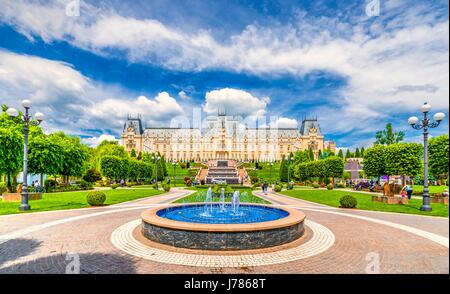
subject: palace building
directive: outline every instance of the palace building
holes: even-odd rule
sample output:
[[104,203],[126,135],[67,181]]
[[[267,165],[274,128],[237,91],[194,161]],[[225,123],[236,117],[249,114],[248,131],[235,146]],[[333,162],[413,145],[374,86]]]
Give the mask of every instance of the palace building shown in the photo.
[[272,128],[267,126],[250,128],[243,124],[234,117],[221,112],[216,116],[207,116],[203,128],[165,127],[143,127],[141,117],[128,116],[124,126],[121,138],[121,143],[129,153],[134,149],[136,153],[143,152],[158,152],[170,161],[205,161],[217,159],[227,159],[241,161],[266,161],[281,160],[285,156],[298,150],[305,150],[312,149],[316,157],[320,150],[327,149],[335,153],[336,147],[334,142],[326,141],[321,131],[317,118],[304,118],[299,128]]

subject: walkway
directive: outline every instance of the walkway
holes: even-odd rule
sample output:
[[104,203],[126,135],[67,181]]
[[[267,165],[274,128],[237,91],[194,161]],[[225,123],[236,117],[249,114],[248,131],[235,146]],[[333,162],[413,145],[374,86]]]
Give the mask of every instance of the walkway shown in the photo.
[[[154,257],[134,254],[136,248],[125,251],[117,244],[113,244],[113,236],[130,229],[128,236],[136,235],[139,216],[144,209],[169,203],[194,191],[174,188],[170,193],[106,207],[0,216],[0,273],[64,273],[72,268],[73,262],[79,260],[81,273],[337,273],[360,273],[371,272],[392,273],[449,273],[449,253],[448,249],[449,219],[423,216],[341,209],[333,208],[273,193],[266,195],[258,194],[279,206],[286,205],[300,209],[307,215],[308,239],[305,244],[321,234],[328,237],[316,241],[318,246],[322,246],[322,251],[305,249],[300,253],[293,250],[293,254],[303,254],[303,258],[284,257],[286,261],[276,260],[269,265],[258,265],[251,257],[247,258],[248,266],[244,261],[235,265],[213,266],[187,266],[178,264],[187,264],[180,253],[168,252],[165,262],[156,262]],[[225,258],[218,255],[217,260]],[[133,242],[140,240],[133,237]],[[198,265],[195,260],[190,263]],[[224,256],[231,254],[224,252]]]

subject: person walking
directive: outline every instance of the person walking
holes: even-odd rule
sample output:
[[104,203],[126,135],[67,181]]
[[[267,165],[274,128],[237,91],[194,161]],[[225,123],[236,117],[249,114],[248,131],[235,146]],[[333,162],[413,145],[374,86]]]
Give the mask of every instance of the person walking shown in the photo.
[[125,183],[126,182],[122,179],[120,182],[122,189],[124,187]]
[[413,191],[413,187],[412,186],[408,184],[408,186],[407,184],[405,188],[407,195],[408,199],[410,200],[412,196]]
[[38,181],[37,179],[34,183],[34,188],[35,186],[36,192],[38,192],[39,194],[40,190],[40,186]]

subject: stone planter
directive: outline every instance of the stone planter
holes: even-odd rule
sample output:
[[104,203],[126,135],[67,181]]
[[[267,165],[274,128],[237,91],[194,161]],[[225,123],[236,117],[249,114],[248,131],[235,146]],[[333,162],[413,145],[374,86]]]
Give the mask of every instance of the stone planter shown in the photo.
[[[3,202],[20,202],[21,200],[21,194],[17,193],[4,193],[2,194]],[[28,193],[29,200],[38,200],[42,199],[42,193]]]
[[372,201],[375,202],[382,202],[388,204],[408,204],[408,199],[407,197],[391,196],[387,196],[373,195],[372,197]]
[[448,198],[450,197],[446,196],[432,196],[430,197],[431,203],[435,203],[446,204],[448,205]]

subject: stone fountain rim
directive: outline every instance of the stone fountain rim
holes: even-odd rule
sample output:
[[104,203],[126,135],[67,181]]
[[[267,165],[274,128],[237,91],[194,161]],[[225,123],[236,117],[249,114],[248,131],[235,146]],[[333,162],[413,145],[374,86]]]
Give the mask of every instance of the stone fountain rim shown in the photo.
[[173,220],[161,217],[157,215],[158,211],[169,208],[185,206],[194,206],[203,205],[205,204],[193,203],[187,203],[183,204],[173,204],[157,207],[144,211],[141,215],[142,221],[151,225],[175,230],[192,231],[215,232],[238,232],[261,231],[271,230],[284,228],[296,225],[303,222],[306,218],[305,214],[298,210],[290,208],[282,208],[272,205],[248,203],[241,203],[241,205],[268,207],[279,209],[288,212],[288,216],[277,220],[264,222],[237,224],[209,224],[186,222]]

